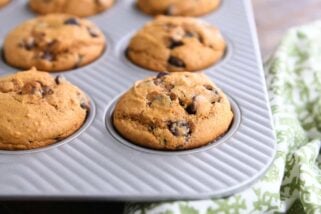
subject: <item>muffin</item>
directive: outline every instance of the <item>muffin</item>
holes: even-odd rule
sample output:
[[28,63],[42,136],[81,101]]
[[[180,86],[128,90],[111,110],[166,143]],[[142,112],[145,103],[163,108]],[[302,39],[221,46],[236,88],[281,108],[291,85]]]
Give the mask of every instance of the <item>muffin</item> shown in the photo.
[[159,15],[161,14],[175,16],[198,16],[206,14],[214,10],[219,6],[220,0],[164,0],[137,0],[137,5],[140,10],[148,14],[153,15]]
[[76,68],[88,64],[98,58],[103,53],[105,46],[105,37],[95,24],[87,20],[64,14],[51,14],[26,21],[11,31],[6,37],[4,43],[3,52],[5,60],[9,65],[23,69],[29,69],[34,66],[38,69],[50,72],[67,70]]
[[233,113],[229,101],[225,95],[208,77],[201,73],[179,72],[173,73],[160,73],[155,77],[151,77],[141,81],[136,82],[132,88],[121,97],[115,107],[113,115],[113,123],[117,131],[125,138],[135,144],[145,147],[161,150],[182,150],[196,148],[210,143],[228,131],[233,118]]
[[59,13],[64,13],[73,15],[81,17],[84,17],[94,15],[99,13],[107,9],[112,6],[114,0],[48,0],[29,0],[29,5],[32,10],[40,14]]
[[129,60],[135,64],[146,69],[157,71],[167,71],[171,72],[184,71],[197,71],[209,67],[221,59],[224,54],[226,45],[224,40],[219,30],[205,22],[195,18],[183,17],[172,17],[160,16],[147,24],[140,30],[133,37],[129,43],[126,53]]
[[61,76],[54,78],[47,73],[36,71],[34,68],[28,71],[20,72],[0,78],[0,150],[23,150],[39,148],[55,143],[69,136],[78,130],[85,121],[89,110],[89,101],[86,95],[79,89],[67,81]]

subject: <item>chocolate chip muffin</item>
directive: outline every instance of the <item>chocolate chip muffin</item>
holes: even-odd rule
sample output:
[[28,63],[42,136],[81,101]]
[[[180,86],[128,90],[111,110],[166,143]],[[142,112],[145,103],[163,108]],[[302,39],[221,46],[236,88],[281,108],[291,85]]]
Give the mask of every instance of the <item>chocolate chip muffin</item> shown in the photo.
[[43,72],[39,72],[34,69],[23,72],[19,72],[15,74],[0,78],[0,149],[5,150],[23,150],[37,148],[52,144],[65,138],[72,134],[80,128],[84,122],[89,109],[89,101],[85,94],[79,89],[60,76],[53,78],[47,73]]
[[157,15],[161,14],[175,16],[198,16],[203,15],[210,12],[214,10],[219,6],[220,0],[137,0],[137,4],[139,9],[144,12],[151,15]]
[[233,118],[233,114],[228,99],[220,89],[203,74],[186,72],[177,72],[173,73],[160,73],[155,77],[151,77],[141,81],[136,82],[132,88],[120,98],[115,108],[113,116],[113,124],[120,134],[125,138],[136,144],[146,147],[162,150],[179,150],[190,149],[202,146],[208,144],[222,135],[228,130]]
[[0,0],[0,8],[4,6],[10,2],[10,0]]
[[15,67],[23,69],[29,69],[34,65],[37,69],[51,72],[72,69],[88,64],[98,58],[103,52],[105,45],[105,38],[102,32],[92,22],[69,15],[61,14],[52,14],[50,15],[42,16],[25,22],[18,26],[7,35],[5,40],[3,49],[4,53],[4,57],[7,63]]
[[114,0],[29,0],[29,5],[32,10],[40,14],[59,13],[64,13],[73,15],[81,17],[89,16],[97,14],[103,11],[112,6]]
[[155,19],[144,26],[131,40],[126,51],[127,57],[134,63],[144,68],[156,71],[167,71],[171,72],[180,71],[197,71],[205,68],[220,60],[224,54],[226,45],[223,38],[218,29],[201,20],[195,18],[181,17],[172,17],[160,16]]

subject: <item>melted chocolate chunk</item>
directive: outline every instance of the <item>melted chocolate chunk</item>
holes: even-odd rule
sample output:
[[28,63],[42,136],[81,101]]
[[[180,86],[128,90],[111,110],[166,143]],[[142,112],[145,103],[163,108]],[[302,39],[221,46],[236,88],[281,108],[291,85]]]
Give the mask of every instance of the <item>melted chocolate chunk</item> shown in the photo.
[[25,84],[21,89],[20,95],[21,94],[34,94],[38,93],[38,92],[40,88],[41,87],[39,83],[35,82],[29,82]]
[[95,4],[99,5],[97,6],[102,6],[103,4],[104,3],[100,0],[95,0]]
[[172,5],[168,6],[164,12],[164,15],[170,16],[174,15],[174,7],[175,6]]
[[177,95],[174,93],[170,93],[169,95],[171,100],[173,101],[177,99]]
[[47,86],[43,86],[42,89],[42,96],[50,95],[53,94],[53,90],[49,87]]
[[189,38],[197,36],[197,34],[193,32],[187,31],[184,36],[186,37],[190,37]]
[[155,85],[160,85],[162,83],[162,79],[160,78],[155,78],[153,82],[154,82]]
[[149,124],[148,127],[148,131],[153,132],[156,127],[155,124]]
[[194,32],[187,31],[184,36],[185,37],[191,38],[196,37],[199,41],[201,43],[205,42],[203,40],[203,39],[198,33]]
[[212,91],[214,89],[213,86],[209,85],[204,85],[204,87],[208,90]]
[[181,67],[182,68],[186,66],[184,62],[180,59],[177,58],[173,56],[170,56],[168,60],[168,63],[173,66],[177,67]]
[[47,51],[44,52],[41,57],[42,59],[50,61],[53,61],[54,57],[54,55],[47,50]]
[[35,42],[34,38],[29,38],[25,40],[24,45],[25,49],[29,51],[33,49],[33,47],[34,49],[36,45]]
[[65,81],[65,79],[62,75],[58,75],[57,77],[56,75],[55,81],[57,85],[58,85]]
[[156,77],[157,78],[161,78],[167,75],[169,75],[169,73],[167,72],[159,72]]
[[69,18],[64,21],[64,24],[67,25],[75,25],[80,26],[80,25],[79,21],[75,18],[71,17],[73,18]]
[[99,34],[97,30],[91,28],[87,28],[87,30],[91,37],[95,38],[99,36]]
[[53,40],[47,43],[47,47],[50,48],[57,44],[58,42],[58,40],[57,39],[53,39]]
[[80,107],[86,110],[87,111],[91,110],[90,109],[90,104],[89,106],[88,102],[82,100],[80,104]]
[[195,101],[195,97],[193,97],[192,103],[187,106],[186,109],[185,109],[188,114],[196,114],[197,110],[196,102]]
[[78,58],[75,64],[75,68],[77,68],[81,66],[82,64],[82,63],[84,56],[79,54],[78,57]]
[[174,136],[180,137],[181,136],[187,137],[188,136],[191,134],[191,131],[189,123],[185,121],[176,121],[174,122],[169,122],[168,127],[168,128]]
[[173,49],[177,48],[176,47],[182,46],[185,44],[181,41],[179,41],[171,40],[170,44],[168,48]]
[[47,95],[50,95],[54,93],[52,89],[48,86],[43,85],[42,83],[38,81],[33,81],[35,82],[29,82],[24,85],[21,90],[20,94],[28,94],[35,95],[43,97]]
[[175,86],[172,84],[167,84],[164,86],[166,90],[170,92]]
[[170,74],[166,72],[161,72],[159,73],[158,74],[154,80],[154,83],[155,85],[159,85],[163,82],[163,78],[168,75]]
[[179,99],[179,102],[180,106],[184,107],[185,108],[186,103],[184,103],[186,102],[181,99]]
[[148,106],[151,106],[153,102],[157,99],[161,99],[162,95],[155,91],[152,92],[148,94],[147,94],[146,98],[148,102],[147,103]]

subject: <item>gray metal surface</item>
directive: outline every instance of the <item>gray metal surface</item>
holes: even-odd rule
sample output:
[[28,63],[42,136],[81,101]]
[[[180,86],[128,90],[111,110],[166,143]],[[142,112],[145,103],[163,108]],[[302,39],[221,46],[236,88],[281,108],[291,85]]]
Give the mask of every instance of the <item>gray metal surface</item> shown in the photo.
[[[149,201],[151,200],[190,199],[227,196],[235,193],[247,187],[257,180],[268,168],[272,161],[275,153],[275,142],[265,84],[258,48],[252,13],[248,0],[239,1],[231,0],[224,0],[218,10],[201,18],[219,27],[228,42],[228,50],[226,56],[220,63],[205,70],[207,75],[232,98],[232,104],[236,117],[229,133],[216,143],[194,151],[169,153],[151,152],[121,143],[122,139],[110,127],[110,110],[116,98],[131,87],[135,81],[156,74],[131,64],[124,56],[124,51],[131,35],[148,21],[150,17],[139,12],[134,6],[134,0],[118,0],[114,7],[104,13],[90,18],[103,30],[107,38],[108,48],[101,58],[87,66],[63,73],[65,77],[88,93],[95,107],[84,127],[72,137],[47,148],[28,152],[0,152],[0,198],[35,198],[39,199],[58,198],[69,198]],[[26,1],[17,0],[0,10],[0,42],[8,32],[23,21],[36,16],[28,9]],[[11,73],[17,70],[0,61],[0,76]]]

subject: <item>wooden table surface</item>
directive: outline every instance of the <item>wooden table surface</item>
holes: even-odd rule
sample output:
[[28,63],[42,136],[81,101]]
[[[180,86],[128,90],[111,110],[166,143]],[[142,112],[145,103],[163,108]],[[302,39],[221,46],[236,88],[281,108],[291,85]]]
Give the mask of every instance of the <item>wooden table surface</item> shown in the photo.
[[271,54],[276,47],[286,30],[292,26],[301,25],[312,21],[321,18],[321,0],[252,0],[258,33],[260,45],[262,53],[262,57],[265,59]]

